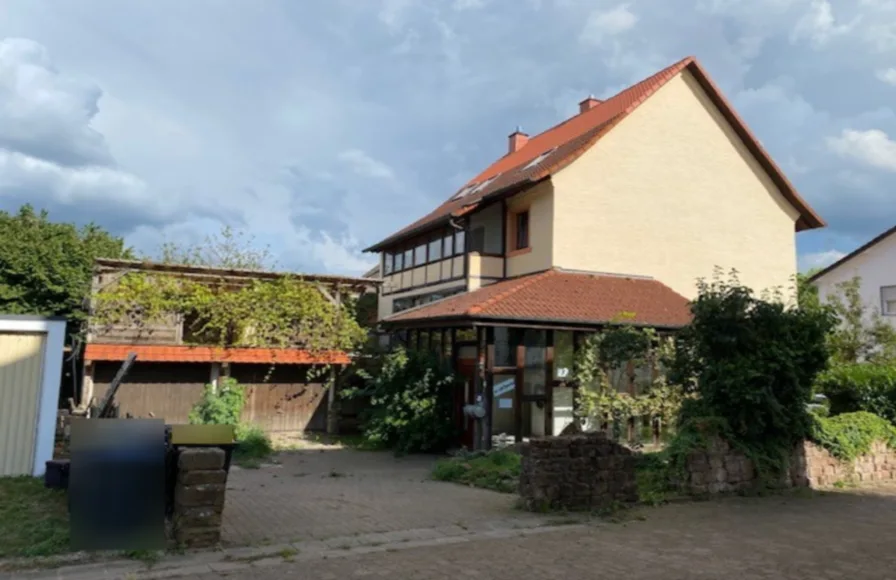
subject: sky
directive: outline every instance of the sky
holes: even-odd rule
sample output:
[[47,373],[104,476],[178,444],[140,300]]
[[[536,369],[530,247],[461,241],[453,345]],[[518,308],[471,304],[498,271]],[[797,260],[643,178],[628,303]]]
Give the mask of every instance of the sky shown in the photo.
[[151,256],[163,242],[193,244],[227,226],[250,233],[258,246],[269,246],[279,268],[307,272],[361,274],[377,259],[360,251],[430,211],[507,150],[507,135],[518,126],[533,135],[576,113],[578,102],[591,94],[604,98],[690,54],[697,57],[804,197],[828,221],[828,228],[797,235],[801,268],[826,265],[896,223],[896,0],[309,0],[1,0],[0,5],[0,210],[14,210],[27,201],[50,212],[51,220],[98,223],[124,239],[139,252]]

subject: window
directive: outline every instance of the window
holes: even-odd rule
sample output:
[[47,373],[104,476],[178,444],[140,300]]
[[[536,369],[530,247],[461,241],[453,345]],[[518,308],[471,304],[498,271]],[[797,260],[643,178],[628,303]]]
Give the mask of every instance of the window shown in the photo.
[[426,264],[426,252],[427,248],[426,244],[421,244],[416,247],[414,251],[414,266],[420,266]]
[[404,252],[404,268],[407,269],[411,268],[413,265],[413,250],[409,249]]
[[545,372],[545,356],[546,334],[544,330],[525,329],[523,333],[523,342],[526,346],[525,355],[525,363],[523,387],[523,395],[543,395],[545,391],[545,383],[546,379]]
[[439,239],[434,240],[429,243],[429,261],[431,262],[440,260],[441,258],[442,241],[439,237]]
[[394,266],[393,268],[395,272],[401,271],[403,268],[403,254],[399,252],[399,253],[394,254],[393,258],[394,260]]
[[455,241],[454,252],[457,256],[457,254],[463,254],[465,251],[465,232],[462,230],[460,230],[455,233]]
[[886,316],[896,316],[896,286],[885,286],[880,289],[881,295],[881,313]]
[[443,254],[445,258],[450,257],[454,254],[453,249],[454,239],[452,234],[447,234],[443,239]]
[[529,247],[529,212],[527,211],[516,214],[515,219],[515,233],[514,248],[515,250],[524,249]]
[[561,380],[570,380],[572,377],[572,371],[574,356],[573,331],[558,331],[554,331],[554,378]]
[[484,227],[478,227],[470,231],[471,238],[470,241],[470,251],[482,253],[484,252],[485,238],[485,231]]

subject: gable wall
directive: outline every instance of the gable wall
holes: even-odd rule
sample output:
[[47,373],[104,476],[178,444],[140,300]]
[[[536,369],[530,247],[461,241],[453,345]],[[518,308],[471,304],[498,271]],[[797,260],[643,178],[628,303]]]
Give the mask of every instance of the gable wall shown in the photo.
[[796,270],[795,221],[799,213],[788,204],[687,70],[671,80],[578,159],[552,177],[554,185],[553,263],[558,267],[653,276],[688,298],[696,296],[696,278],[711,277],[715,266],[738,269],[741,281],[758,291],[781,285],[791,291]]
[[[861,293],[863,301],[868,308],[881,312],[881,287],[888,286],[896,286],[896,234],[894,234],[815,280],[814,285],[818,288],[820,298],[825,302],[833,294],[838,293],[837,284],[848,281],[857,276],[861,278]],[[896,328],[896,316],[884,316],[883,318]]]

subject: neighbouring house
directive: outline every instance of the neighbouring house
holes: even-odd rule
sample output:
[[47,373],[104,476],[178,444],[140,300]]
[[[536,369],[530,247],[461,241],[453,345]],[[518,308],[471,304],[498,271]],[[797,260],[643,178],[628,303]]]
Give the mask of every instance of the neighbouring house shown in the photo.
[[675,332],[690,321],[689,300],[697,295],[697,279],[712,277],[716,268],[738,270],[740,281],[758,291],[777,288],[793,293],[797,264],[795,232],[823,227],[825,222],[803,200],[696,60],[690,56],[604,101],[591,97],[580,102],[578,114],[533,137],[518,129],[509,136],[507,152],[430,213],[366,249],[380,254],[379,324],[390,340],[432,349],[451,358],[468,385],[455,395],[459,425],[465,429],[465,443],[471,443],[471,423],[461,413],[464,406],[481,399],[487,412],[485,445],[501,430],[518,439],[560,432],[571,420],[574,390],[568,382],[575,345],[585,334],[619,321]]
[[[119,368],[130,352],[137,353],[137,358],[116,395],[120,416],[164,418],[167,423],[184,423],[206,384],[217,384],[221,377],[233,377],[247,388],[247,400],[242,420],[256,424],[271,433],[293,433],[308,430],[330,430],[328,411],[333,404],[336,389],[326,389],[327,377],[309,371],[319,365],[346,366],[352,353],[337,351],[318,352],[293,348],[222,347],[218,344],[203,344],[191,329],[189,313],[171,312],[147,325],[136,325],[127,319],[111,324],[97,324],[93,309],[84,354],[84,374],[79,402],[83,408],[94,400],[101,400]],[[290,274],[312,284],[330,301],[342,305],[343,300],[375,291],[376,281],[345,276],[293,274],[226,269],[132,261],[100,259],[96,263],[93,281],[94,301],[97,293],[115,286],[126,274],[135,273],[182,278],[197,282],[237,287],[255,280],[273,280]]]
[[53,457],[58,402],[61,378],[66,325],[64,318],[0,314],[0,477],[26,475],[43,476],[47,462]]
[[888,322],[896,328],[896,227],[893,227],[813,275],[809,281],[819,290],[819,296],[822,301],[827,301],[830,296],[838,293],[838,286],[857,277],[861,279],[860,291],[863,303],[867,306],[870,312],[878,312]]

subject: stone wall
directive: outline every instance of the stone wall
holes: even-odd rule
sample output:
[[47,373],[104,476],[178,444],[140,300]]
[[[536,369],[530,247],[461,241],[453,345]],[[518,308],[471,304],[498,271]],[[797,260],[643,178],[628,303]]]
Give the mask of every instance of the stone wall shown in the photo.
[[224,469],[225,453],[221,448],[187,448],[180,450],[177,460],[177,481],[175,486],[173,524],[173,536],[178,545],[190,548],[212,547],[220,543],[222,514],[224,507],[227,473]]
[[806,442],[797,449],[794,464],[795,470],[803,476],[805,485],[815,488],[833,486],[839,482],[866,483],[896,480],[896,450],[892,450],[884,442],[876,442],[872,444],[870,452],[851,462],[844,462],[831,455],[828,451],[810,442]]
[[520,450],[522,458],[520,482],[520,495],[526,508],[535,511],[547,508],[577,510],[587,510],[607,506],[615,502],[637,502],[636,467],[636,458],[631,450],[608,439],[604,433],[586,433],[534,439],[522,445]]
[[686,480],[680,484],[684,491],[691,494],[721,493],[742,490],[750,487],[755,483],[756,475],[753,462],[739,451],[732,449],[726,441],[717,438],[712,440],[705,450],[692,452],[686,459]]
[[[882,442],[873,443],[869,453],[849,462],[841,461],[826,450],[806,440],[798,446],[791,457],[788,473],[777,483],[781,487],[802,487],[819,488],[830,487],[841,482],[865,483],[870,482],[896,480],[896,451],[890,449]],[[742,453],[732,448],[727,442],[717,438],[712,440],[705,450],[691,453],[686,460],[686,480],[680,484],[683,491],[693,494],[712,494],[738,491],[750,488],[759,483],[753,462]]]

